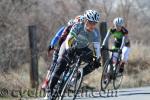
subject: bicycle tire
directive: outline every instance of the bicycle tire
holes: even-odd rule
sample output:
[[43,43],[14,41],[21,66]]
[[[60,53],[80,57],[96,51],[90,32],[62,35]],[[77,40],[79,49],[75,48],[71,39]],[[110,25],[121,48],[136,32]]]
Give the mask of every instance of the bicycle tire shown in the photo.
[[[72,78],[76,72],[76,69],[74,69],[69,77],[66,82],[62,90],[61,97],[60,96],[59,100],[63,100],[64,96],[66,90],[70,88],[68,88],[69,86],[69,84],[72,79]],[[81,74],[81,76],[78,88],[76,90],[74,93],[73,97],[72,95],[73,99],[71,100],[74,100],[76,98],[78,91],[81,86],[81,85],[83,78],[83,70],[80,70]],[[74,64],[75,65],[71,67],[73,67],[76,65]],[[76,84],[76,83],[75,82],[75,84]]]
[[[113,79],[113,86],[116,91],[120,86],[122,82],[122,79],[123,79],[123,73],[120,73],[118,72],[120,68],[119,64],[117,64],[115,67],[117,67],[115,68],[115,73],[114,73],[114,76],[115,78]],[[119,79],[119,84],[117,84],[117,79]],[[118,74],[120,74],[119,76]],[[120,79],[119,78],[120,78]]]
[[[110,82],[110,74],[109,76],[110,72],[106,73],[108,72],[106,72],[108,69],[109,64],[110,66],[111,67],[110,63],[111,65],[111,59],[108,59],[105,63],[104,65],[102,74],[101,79],[100,86],[101,88],[100,89],[101,91],[105,91]],[[105,79],[106,75],[108,78],[108,82],[106,83],[104,83],[104,81],[106,78]],[[111,70],[111,69],[110,68],[110,70]]]
[[78,85],[78,86],[75,92],[73,100],[75,100],[76,97],[78,93],[82,83],[83,79],[83,68],[77,70],[80,72],[80,77],[79,81],[77,77],[76,79],[75,77],[76,81],[75,85],[77,85],[77,80],[79,82]]

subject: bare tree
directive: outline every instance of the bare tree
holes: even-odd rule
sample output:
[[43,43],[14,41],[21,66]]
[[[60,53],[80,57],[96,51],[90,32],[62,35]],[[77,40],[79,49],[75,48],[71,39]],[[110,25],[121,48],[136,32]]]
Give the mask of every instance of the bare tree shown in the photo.
[[120,5],[119,3],[118,8],[119,16],[120,16],[124,17],[126,22],[125,23],[126,27],[127,26],[129,17],[130,10],[132,5],[132,2],[129,0],[120,0]]
[[103,4],[102,10],[105,15],[105,20],[107,21],[111,13],[113,6],[113,0],[105,0],[101,1],[103,2],[102,6]]

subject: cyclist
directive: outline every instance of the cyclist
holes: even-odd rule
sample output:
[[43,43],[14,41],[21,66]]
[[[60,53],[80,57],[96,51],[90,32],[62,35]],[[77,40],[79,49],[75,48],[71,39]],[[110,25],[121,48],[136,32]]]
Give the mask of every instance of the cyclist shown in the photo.
[[[103,42],[101,50],[104,48],[105,48],[105,44],[108,39],[110,35],[112,35],[114,39],[113,47],[111,48],[116,49],[117,49],[119,53],[122,53],[122,58],[121,58],[122,60],[120,64],[120,68],[119,72],[122,73],[124,70],[124,64],[127,62],[129,53],[130,42],[128,36],[128,31],[124,26],[124,19],[122,17],[118,17],[114,19],[113,22],[113,26],[114,24],[113,28],[111,28],[109,29],[105,38]],[[118,55],[118,53],[116,52],[114,53],[113,54],[113,61],[114,65],[116,63],[116,59]]]
[[52,67],[56,67],[52,64],[57,61],[59,50],[61,45],[66,38],[68,34],[69,33],[71,28],[73,24],[80,22],[82,22],[84,18],[82,15],[79,15],[74,18],[76,19],[73,19],[69,20],[66,27],[64,27],[60,28],[60,29],[56,34],[50,43],[49,47],[48,48],[48,56],[50,52],[50,51],[54,49],[54,47],[58,42],[58,46],[56,50],[54,51],[53,56],[53,60],[51,65],[49,69],[48,70],[46,77],[41,87],[43,88],[41,89],[45,89],[47,87],[49,80]]
[[[84,14],[85,19],[84,20],[82,23],[78,23],[73,25],[69,33],[69,34],[66,39],[61,46],[58,59],[57,61],[57,65],[52,75],[50,86],[50,93],[54,92],[53,91],[54,86],[56,85],[60,76],[63,72],[64,71],[66,66],[68,62],[66,61],[69,61],[65,59],[64,55],[66,55],[70,60],[74,58],[74,53],[75,51],[77,55],[80,55],[82,51],[86,51],[84,52],[89,53],[89,55],[85,55],[83,58],[84,61],[88,63],[83,69],[83,71],[84,75],[85,75],[91,72],[95,69],[99,67],[100,65],[99,61],[100,59],[100,42],[99,38],[100,34],[95,30],[96,26],[99,21],[100,16],[97,11],[93,10],[86,10]],[[94,53],[90,52],[92,50],[88,48],[88,45],[89,43],[93,43],[93,47],[94,46],[97,58],[93,63],[93,54]],[[73,44],[75,43],[76,45]],[[50,94],[49,96],[51,96]]]

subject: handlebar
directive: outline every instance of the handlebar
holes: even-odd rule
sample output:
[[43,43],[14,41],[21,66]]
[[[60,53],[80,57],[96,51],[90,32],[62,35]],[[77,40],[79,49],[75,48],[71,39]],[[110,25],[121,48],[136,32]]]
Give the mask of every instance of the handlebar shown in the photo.
[[[76,56],[79,57],[81,57],[86,55],[87,56],[94,51],[89,51],[88,53],[83,51],[80,55]],[[97,59],[97,57],[93,55],[91,56],[95,59]]]
[[117,51],[119,50],[115,49],[103,48],[103,50],[106,50],[112,52],[119,52]]

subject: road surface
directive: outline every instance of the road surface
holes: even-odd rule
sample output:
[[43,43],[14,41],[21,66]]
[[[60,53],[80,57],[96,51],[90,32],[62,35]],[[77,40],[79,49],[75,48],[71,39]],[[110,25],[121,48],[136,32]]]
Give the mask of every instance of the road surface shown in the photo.
[[[133,88],[125,89],[121,89],[117,91],[112,91],[114,92],[110,91],[105,93],[101,92],[100,94],[100,92],[96,92],[88,91],[86,94],[85,92],[81,94],[79,94],[76,100],[150,100],[150,87],[143,87],[141,88]],[[32,100],[45,100],[41,98],[37,98],[39,99],[29,99]],[[69,97],[67,97],[63,100],[71,100],[71,98]]]

